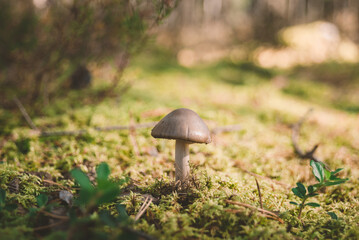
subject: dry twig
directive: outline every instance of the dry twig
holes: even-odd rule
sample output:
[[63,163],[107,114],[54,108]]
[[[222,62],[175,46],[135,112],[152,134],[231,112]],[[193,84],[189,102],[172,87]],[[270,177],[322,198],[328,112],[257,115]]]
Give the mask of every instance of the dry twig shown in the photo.
[[130,111],[130,116],[129,135],[129,139],[133,147],[133,149],[135,156],[140,156],[141,154],[140,149],[137,143],[136,138],[136,128],[133,126],[135,126],[132,113]]
[[32,129],[37,130],[38,130],[38,129],[31,119],[23,105],[19,99],[15,96],[13,99],[15,103],[21,112],[28,124]]
[[261,192],[259,184],[257,180],[257,178],[255,178],[257,188],[259,197],[259,201],[261,208],[263,208],[263,204],[262,199]]
[[[226,200],[224,201],[230,204],[239,206],[255,210],[262,214],[263,215],[269,218],[279,221],[280,223],[284,223],[284,222],[278,215],[273,212],[260,208],[258,208],[248,204],[234,201],[230,200]],[[225,211],[230,212],[234,212],[232,213],[240,212],[240,210],[234,209],[228,209]]]
[[44,226],[40,226],[40,227],[33,228],[33,231],[38,231],[54,227],[62,224],[68,221],[70,219],[63,219],[65,220],[61,220],[52,224]]
[[319,145],[320,144],[316,144],[311,150],[305,152],[303,151],[299,148],[298,141],[300,129],[302,125],[309,115],[313,110],[314,109],[309,109],[300,119],[298,122],[292,125],[292,142],[295,153],[297,154],[299,158],[303,159],[307,159],[312,160],[316,162],[322,163],[325,167],[326,169],[330,170],[329,166],[325,163],[316,157],[315,158],[314,154],[317,149]]
[[146,197],[146,198],[144,202],[140,208],[138,213],[137,213],[135,217],[135,221],[137,221],[144,213],[150,205],[152,202],[152,198]]

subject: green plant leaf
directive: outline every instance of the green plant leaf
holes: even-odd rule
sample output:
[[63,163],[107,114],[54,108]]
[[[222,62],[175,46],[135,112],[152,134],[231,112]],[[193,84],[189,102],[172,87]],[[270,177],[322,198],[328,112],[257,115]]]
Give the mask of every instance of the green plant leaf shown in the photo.
[[310,197],[313,197],[319,195],[318,193],[313,193],[315,192],[309,194],[306,196]]
[[302,199],[304,198],[304,196],[300,191],[297,186],[296,188],[292,188],[292,192],[297,196]]
[[296,205],[300,205],[298,203],[291,201],[290,200],[290,204]]
[[340,168],[336,169],[336,170],[331,172],[331,175],[334,175],[343,170],[343,168]]
[[116,185],[115,185],[110,188],[109,188],[104,191],[100,191],[99,193],[100,197],[97,200],[97,204],[101,204],[110,202],[114,200],[119,194],[121,192],[118,186]]
[[298,182],[296,183],[297,185],[297,187],[300,192],[304,197],[306,193],[306,188],[305,187],[302,183]]
[[103,162],[97,166],[96,170],[97,176],[97,180],[106,181],[108,178],[110,174],[110,169],[107,163]]
[[333,212],[327,212],[327,213],[331,218],[331,219],[335,220],[339,220],[338,219],[337,215]]
[[93,190],[94,187],[93,186],[87,175],[84,173],[79,169],[75,169],[71,171],[71,175],[76,181],[79,184],[82,189],[86,189],[90,191]]
[[116,219],[112,216],[108,210],[104,210],[100,212],[99,213],[99,217],[102,222],[111,227],[115,227],[116,225]]
[[320,204],[312,202],[308,202],[310,203],[306,203],[305,206],[318,207],[320,207]]
[[346,181],[350,179],[340,179],[338,180],[325,182],[325,186],[332,186],[342,184],[346,182]]
[[128,220],[129,217],[126,211],[126,206],[122,204],[118,204],[117,206],[116,204],[116,208],[118,212],[118,218],[117,218],[119,222],[122,222]]
[[312,171],[318,182],[322,182],[326,179],[325,178],[324,168],[322,164],[313,160],[312,161],[311,159],[310,164],[312,168]]
[[41,194],[36,197],[37,201],[38,207],[42,207],[46,205],[48,201],[48,196],[44,194]]
[[14,204],[8,204],[3,208],[8,211],[13,211],[18,208],[18,205]]
[[310,194],[314,192],[315,190],[313,185],[312,185],[308,186],[307,190],[308,188],[308,193]]
[[326,181],[327,180],[329,180],[330,179],[332,175],[331,172],[324,168],[323,168]]

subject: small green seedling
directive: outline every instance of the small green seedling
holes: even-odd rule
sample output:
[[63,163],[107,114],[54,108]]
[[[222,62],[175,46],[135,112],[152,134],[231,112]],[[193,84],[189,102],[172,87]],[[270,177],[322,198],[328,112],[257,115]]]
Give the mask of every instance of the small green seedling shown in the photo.
[[[297,187],[292,188],[292,192],[298,197],[302,200],[301,203],[291,201],[290,203],[299,207],[298,218],[300,219],[303,210],[305,206],[315,207],[319,207],[321,205],[315,202],[311,202],[305,203],[311,197],[317,196],[320,189],[325,187],[337,185],[345,183],[349,178],[344,179],[337,177],[336,174],[344,169],[342,168],[337,169],[334,171],[329,171],[324,167],[322,163],[311,160],[309,165],[312,167],[312,171],[318,183],[313,185],[308,186],[306,190],[305,186],[301,183],[297,181]],[[336,213],[332,212],[328,212],[332,219],[337,219]]]
[[120,188],[128,179],[121,180],[117,182],[109,180],[110,171],[109,166],[105,163],[101,163],[96,169],[97,176],[96,181],[96,185],[92,184],[87,175],[79,169],[75,169],[71,171],[71,174],[80,187],[79,196],[74,203],[85,208],[90,208],[98,206],[102,204],[107,203],[114,201],[121,192]]

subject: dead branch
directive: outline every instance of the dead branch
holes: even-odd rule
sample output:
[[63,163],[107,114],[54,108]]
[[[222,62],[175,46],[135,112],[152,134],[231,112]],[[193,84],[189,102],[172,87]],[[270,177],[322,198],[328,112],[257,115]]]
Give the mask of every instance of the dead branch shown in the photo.
[[19,99],[15,96],[13,99],[13,100],[21,112],[28,124],[31,128],[31,129],[38,130],[38,129],[31,119],[23,105]]
[[[269,218],[279,221],[280,223],[284,223],[284,221],[275,213],[268,210],[262,209],[263,208],[258,208],[248,204],[234,201],[230,200],[226,200],[224,201],[230,204],[239,206],[255,210],[262,214],[263,215]],[[240,210],[232,209],[227,209],[228,212],[234,212],[232,213],[239,212],[240,212]]]
[[316,144],[311,150],[305,152],[300,149],[299,147],[298,140],[301,126],[302,126],[304,122],[312,111],[313,111],[313,109],[309,109],[299,120],[298,122],[292,125],[292,137],[291,135],[293,147],[295,152],[299,158],[312,160],[316,162],[322,163],[326,169],[330,170],[329,166],[325,163],[316,157],[315,158],[314,154],[317,149],[319,145],[320,144]]

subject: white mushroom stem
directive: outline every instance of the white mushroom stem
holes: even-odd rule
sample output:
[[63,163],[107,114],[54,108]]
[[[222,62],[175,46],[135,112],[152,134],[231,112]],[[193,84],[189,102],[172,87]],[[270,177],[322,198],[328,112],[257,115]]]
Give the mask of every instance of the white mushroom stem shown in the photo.
[[188,177],[190,172],[189,163],[189,146],[188,142],[180,140],[176,140],[175,155],[175,169],[176,181],[180,180],[182,182],[186,181],[187,177]]

